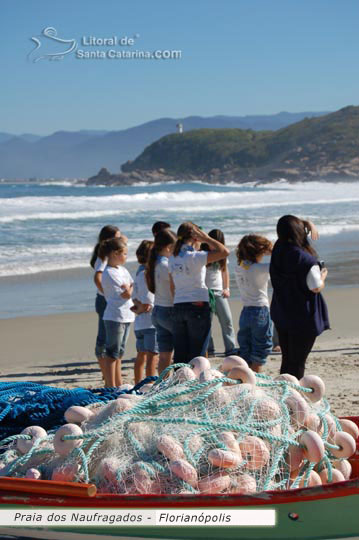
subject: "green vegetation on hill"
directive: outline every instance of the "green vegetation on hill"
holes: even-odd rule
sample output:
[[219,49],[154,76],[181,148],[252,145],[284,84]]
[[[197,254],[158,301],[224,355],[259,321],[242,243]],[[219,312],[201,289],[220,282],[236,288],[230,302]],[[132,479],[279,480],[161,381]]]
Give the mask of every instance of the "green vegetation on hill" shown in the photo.
[[321,168],[346,164],[359,157],[359,107],[350,106],[333,113],[316,118],[306,119],[277,131],[258,131],[235,129],[202,129],[165,136],[149,146],[133,162],[128,162],[121,167],[124,172],[163,170],[169,174],[189,174],[200,175],[234,169],[248,171],[267,167],[293,168],[317,170]]

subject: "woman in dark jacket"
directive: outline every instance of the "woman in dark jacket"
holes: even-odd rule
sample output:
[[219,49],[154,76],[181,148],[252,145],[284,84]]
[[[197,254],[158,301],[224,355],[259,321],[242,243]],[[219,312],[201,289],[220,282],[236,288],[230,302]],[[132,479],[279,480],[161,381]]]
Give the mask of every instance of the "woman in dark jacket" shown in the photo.
[[288,215],[280,218],[277,225],[277,231],[278,239],[273,249],[270,266],[270,275],[273,288],[273,294],[271,306],[271,317],[278,331],[279,340],[282,352],[282,362],[280,372],[292,374],[299,378],[303,377],[304,373],[306,360],[314,344],[316,337],[329,327],[328,313],[326,304],[321,294],[327,275],[327,269],[321,269],[315,252],[308,239],[308,234],[316,232],[313,225],[294,216]]

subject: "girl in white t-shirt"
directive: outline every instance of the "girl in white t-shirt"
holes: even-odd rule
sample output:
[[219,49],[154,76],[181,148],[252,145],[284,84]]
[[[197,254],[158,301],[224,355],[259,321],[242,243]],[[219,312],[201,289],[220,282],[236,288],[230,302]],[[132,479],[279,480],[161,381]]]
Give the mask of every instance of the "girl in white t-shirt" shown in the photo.
[[158,370],[159,374],[167,367],[171,364],[174,345],[173,344],[173,290],[171,289],[170,278],[168,268],[169,262],[169,258],[172,254],[177,239],[175,234],[168,228],[155,234],[154,245],[151,250],[147,264],[146,277],[149,290],[154,294],[154,307],[152,313],[152,322],[156,329],[159,352],[159,361]]
[[134,282],[133,293],[133,299],[134,305],[132,309],[136,315],[134,327],[136,339],[136,344],[137,354],[134,367],[135,385],[144,379],[144,371],[147,377],[156,375],[158,362],[158,349],[156,337],[156,330],[152,322],[151,315],[154,303],[154,294],[149,291],[145,275],[146,265],[153,242],[148,240],[143,240],[137,249],[136,254],[139,265]]
[[106,225],[101,230],[98,237],[98,241],[94,248],[90,262],[91,267],[94,269],[94,281],[97,289],[97,293],[95,303],[95,309],[98,316],[98,328],[95,349],[95,354],[98,360],[103,375],[104,377],[104,361],[103,361],[105,350],[105,338],[106,340],[105,328],[103,320],[103,316],[106,306],[106,300],[104,296],[101,282],[102,280],[102,274],[107,264],[107,259],[101,260],[98,255],[100,243],[109,239],[121,237],[121,233],[119,228],[113,225]]
[[120,238],[115,238],[101,243],[99,250],[99,257],[103,260],[107,257],[107,265],[102,275],[102,288],[107,303],[103,317],[106,333],[105,353],[104,362],[104,371],[105,385],[108,387],[120,386],[122,384],[121,363],[129,331],[130,323],[134,321],[135,316],[131,309],[133,303],[131,299],[133,287],[133,280],[127,269],[123,267],[127,258],[127,244]]
[[[169,259],[169,270],[171,282],[174,289],[174,363],[182,362],[187,363],[194,357],[205,354],[207,348],[211,323],[210,319],[209,296],[208,289],[205,283],[206,269],[206,264],[223,259],[229,255],[229,250],[222,244],[216,240],[211,238],[197,226],[190,222],[184,222],[177,231],[177,241],[175,245],[173,254]],[[207,243],[211,251],[198,251],[202,243]]]
[[[208,288],[212,293],[214,311],[218,318],[221,328],[223,341],[225,349],[225,357],[236,353],[236,348],[232,317],[230,306],[228,300],[230,296],[229,274],[227,258],[221,260],[207,265],[206,272],[206,284]],[[223,232],[218,229],[214,229],[209,232],[209,236],[217,240],[225,245],[225,238]],[[211,334],[209,342],[208,353],[209,357],[215,356],[215,348],[213,339]]]
[[271,255],[272,245],[270,241],[264,237],[257,235],[247,235],[242,238],[237,247],[236,254],[238,264],[235,269],[235,276],[243,307],[239,320],[238,343],[240,348],[239,355],[246,360],[254,372],[261,372],[267,358],[272,350],[272,322],[270,316],[268,294],[269,270],[269,263],[263,263],[262,260],[265,255]]

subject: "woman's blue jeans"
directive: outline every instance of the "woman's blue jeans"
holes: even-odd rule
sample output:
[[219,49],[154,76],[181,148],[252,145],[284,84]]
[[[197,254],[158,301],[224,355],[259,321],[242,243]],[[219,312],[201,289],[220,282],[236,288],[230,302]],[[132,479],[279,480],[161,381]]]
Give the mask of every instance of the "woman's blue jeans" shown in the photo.
[[[222,296],[222,291],[214,290],[216,313],[221,327],[224,346],[226,355],[234,354],[237,348],[236,347],[234,330],[233,325],[232,316],[229,304],[228,299]],[[211,334],[210,336],[208,348],[208,354],[215,354],[215,348],[212,336]]]
[[203,301],[200,306],[194,303],[187,302],[185,303],[178,303],[174,305],[174,363],[189,363],[194,357],[203,355],[206,353],[211,324],[209,303]]

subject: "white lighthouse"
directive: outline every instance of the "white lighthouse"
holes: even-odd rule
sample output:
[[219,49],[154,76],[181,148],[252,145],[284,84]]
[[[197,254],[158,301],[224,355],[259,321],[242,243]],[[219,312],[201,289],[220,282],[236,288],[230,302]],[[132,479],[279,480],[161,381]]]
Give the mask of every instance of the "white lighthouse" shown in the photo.
[[177,132],[179,133],[183,133],[183,125],[182,123],[178,123],[176,124]]

